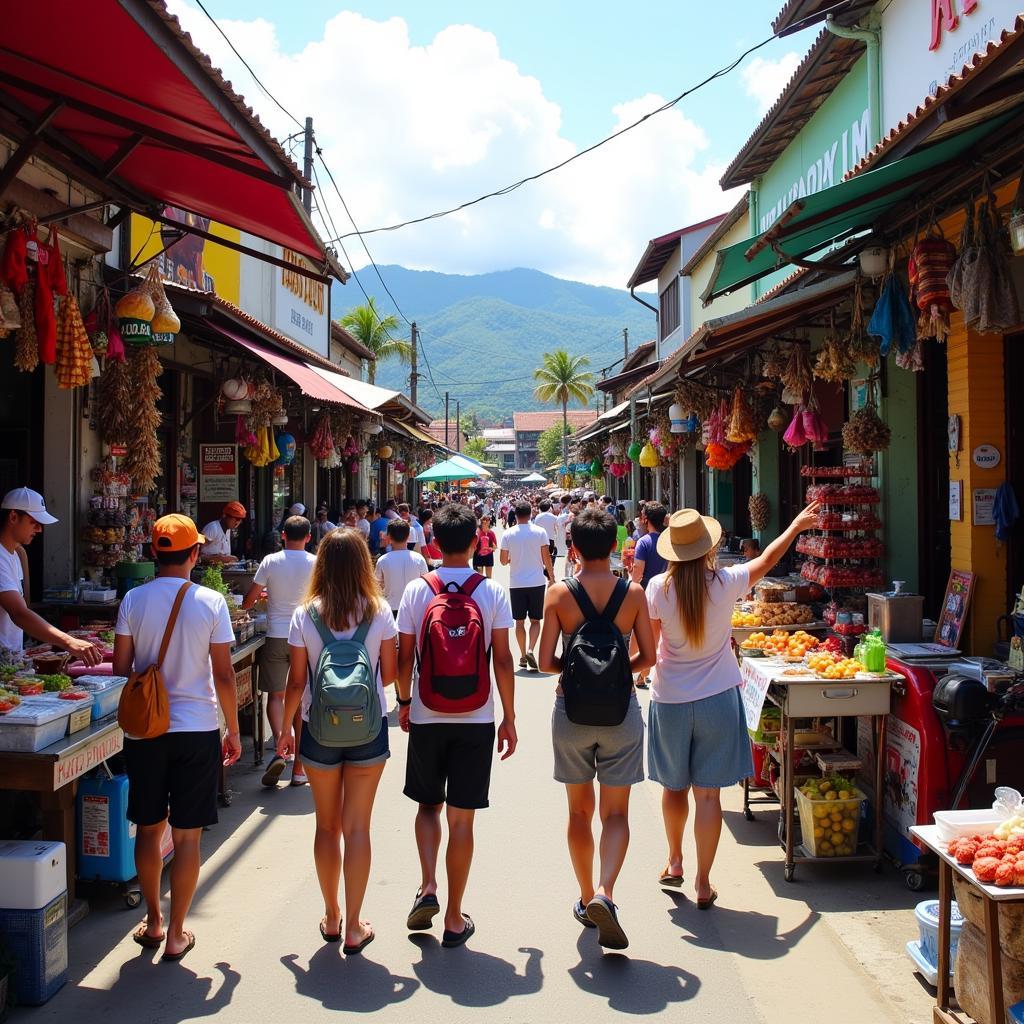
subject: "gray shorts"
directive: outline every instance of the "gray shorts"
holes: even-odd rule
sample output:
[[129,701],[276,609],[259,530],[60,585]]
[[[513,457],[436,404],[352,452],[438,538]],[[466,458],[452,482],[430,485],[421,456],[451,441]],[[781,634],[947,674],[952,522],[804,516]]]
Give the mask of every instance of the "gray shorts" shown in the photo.
[[275,693],[283,692],[286,688],[290,664],[290,652],[287,638],[278,638],[266,637],[264,646],[258,652],[259,670],[259,689],[264,692]]
[[600,784],[610,786],[629,786],[644,780],[643,758],[644,740],[644,724],[639,704],[634,694],[625,719],[618,726],[585,726],[571,722],[566,715],[564,697],[557,694],[552,716],[552,736],[554,756],[554,779],[565,784],[582,784],[590,782],[596,777]]

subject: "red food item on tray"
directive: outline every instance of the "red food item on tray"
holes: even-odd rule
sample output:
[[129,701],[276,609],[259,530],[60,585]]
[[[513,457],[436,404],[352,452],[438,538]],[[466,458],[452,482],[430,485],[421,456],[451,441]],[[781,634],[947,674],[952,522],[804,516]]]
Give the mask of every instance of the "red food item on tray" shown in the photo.
[[62,700],[75,701],[86,699],[89,695],[88,691],[80,690],[67,690],[58,694],[58,698]]
[[970,865],[974,860],[981,841],[977,835],[970,837],[958,837],[949,843],[948,852],[959,864]]
[[[974,860],[973,869],[975,874],[979,881],[986,883],[992,883],[996,880],[1001,864],[1000,860],[994,857],[985,857]],[[1004,885],[1009,883],[1003,882]],[[958,863],[961,863],[958,858]]]
[[21,696],[35,696],[44,693],[44,686],[42,682],[31,682],[29,683],[22,683],[18,684],[18,689]]

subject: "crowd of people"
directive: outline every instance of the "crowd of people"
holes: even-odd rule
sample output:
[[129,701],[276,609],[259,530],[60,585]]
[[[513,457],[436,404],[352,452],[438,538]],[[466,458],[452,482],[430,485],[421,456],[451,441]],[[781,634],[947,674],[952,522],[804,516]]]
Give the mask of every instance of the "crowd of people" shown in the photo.
[[[682,840],[692,803],[697,856],[693,881],[698,909],[711,908],[718,895],[710,879],[722,823],[719,793],[753,771],[730,636],[731,605],[774,567],[817,511],[810,506],[765,551],[734,567],[715,567],[723,529],[713,518],[647,501],[631,522],[609,497],[511,493],[494,498],[462,494],[430,494],[415,511],[401,502],[353,503],[338,526],[318,528],[294,504],[281,524],[281,550],[263,558],[243,605],[267,601],[267,640],[260,656],[260,685],[265,691],[274,752],[262,780],[274,788],[291,765],[291,786],[310,785],[315,813],[313,860],[325,903],[320,934],[354,956],[375,938],[361,912],[371,870],[371,815],[391,747],[387,693],[393,688],[399,729],[407,735],[404,793],[415,806],[412,827],[421,871],[405,927],[425,931],[442,914],[442,946],[462,946],[477,928],[466,906],[476,812],[488,807],[493,754],[503,762],[517,751],[515,671],[556,675],[551,725],[554,779],[567,789],[567,848],[579,889],[570,912],[608,950],[629,946],[613,895],[629,842],[630,788],[647,777],[660,785],[668,856],[651,883],[683,886]],[[209,537],[183,516],[166,516],[155,524],[152,543],[158,580],[127,594],[117,621],[113,671],[125,675],[161,660],[172,711],[169,732],[154,739],[126,739],[131,819],[140,827],[136,853],[147,917],[134,939],[179,960],[196,942],[184,924],[199,874],[199,835],[217,819],[217,771],[239,757],[238,721],[230,667],[230,623],[223,597],[187,581]],[[168,817],[175,839],[169,920],[160,911],[159,835]],[[447,824],[445,891],[438,881],[443,815]],[[645,723],[636,690],[653,686]],[[493,577],[495,556],[508,571],[508,587]],[[226,729],[217,726],[218,701]]]

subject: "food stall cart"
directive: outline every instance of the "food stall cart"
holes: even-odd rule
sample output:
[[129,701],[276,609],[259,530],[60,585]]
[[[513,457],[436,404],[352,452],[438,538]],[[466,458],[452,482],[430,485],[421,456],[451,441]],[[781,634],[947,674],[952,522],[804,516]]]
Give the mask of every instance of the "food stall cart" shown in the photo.
[[937,855],[939,862],[939,917],[937,993],[933,1016],[937,1024],[962,1024],[963,1017],[950,1011],[950,929],[954,871],[981,897],[984,917],[986,978],[988,999],[988,1020],[1000,1024],[1008,1019],[1004,1002],[1004,990],[1000,934],[999,908],[1011,903],[1024,904],[1024,887],[1001,887],[980,882],[971,867],[960,864],[949,854],[946,843],[938,838],[938,827],[934,825],[916,825],[909,828],[914,838]]
[[[743,658],[741,692],[749,728],[756,728],[765,699],[780,709],[782,750],[772,754],[780,764],[777,794],[781,804],[780,841],[785,850],[785,879],[792,882],[797,862],[872,862],[880,869],[882,858],[882,802],[876,798],[874,802],[874,831],[871,844],[854,844],[850,853],[837,854],[829,846],[827,855],[814,855],[814,840],[804,834],[804,842],[797,844],[794,828],[794,805],[797,799],[794,763],[798,719],[833,719],[867,716],[871,719],[874,741],[874,793],[883,794],[886,717],[890,711],[891,686],[901,678],[888,671],[877,673],[859,672],[852,678],[824,679],[807,665],[768,658]],[[850,799],[828,801],[834,812],[848,815],[848,808],[856,804],[858,816],[863,796],[850,794]],[[835,739],[828,743],[823,733],[823,741],[817,748],[821,768],[835,762],[823,756],[842,747]]]

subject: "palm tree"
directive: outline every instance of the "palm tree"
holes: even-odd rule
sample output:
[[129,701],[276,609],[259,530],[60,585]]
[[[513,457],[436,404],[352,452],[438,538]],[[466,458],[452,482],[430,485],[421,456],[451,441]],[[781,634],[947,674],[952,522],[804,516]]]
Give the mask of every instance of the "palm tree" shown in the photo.
[[590,364],[587,356],[570,356],[563,348],[543,354],[541,367],[535,370],[533,376],[538,383],[534,390],[535,397],[541,402],[561,404],[563,416],[562,454],[563,465],[568,463],[568,431],[567,408],[570,400],[575,400],[585,407],[594,395],[593,374],[584,369]]
[[382,317],[377,310],[374,298],[370,297],[365,305],[357,306],[340,318],[339,324],[360,342],[374,353],[375,359],[368,361],[368,380],[371,384],[375,383],[375,371],[377,363],[396,357],[403,363],[409,363],[412,351],[410,341],[392,336],[401,328],[398,318],[392,314]]

